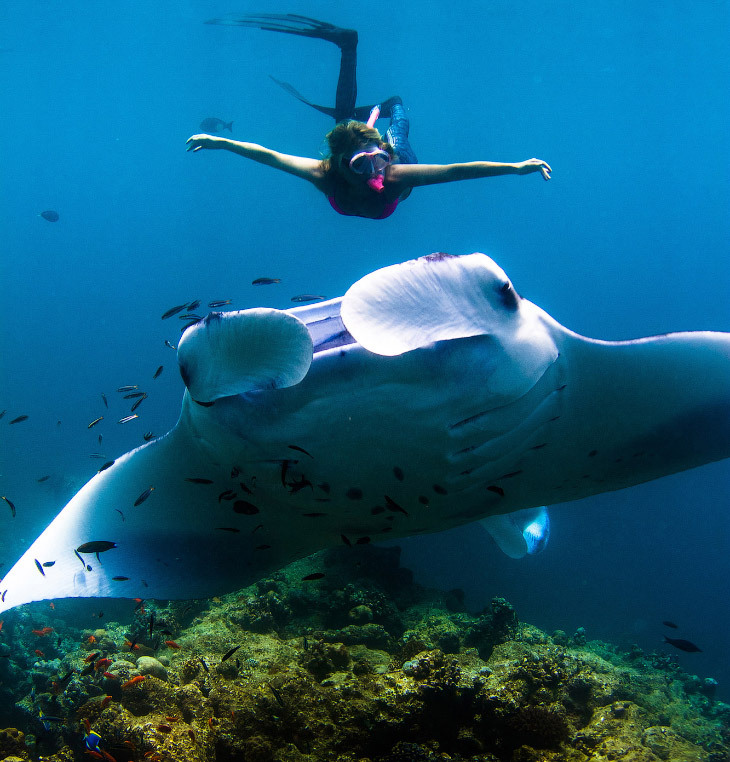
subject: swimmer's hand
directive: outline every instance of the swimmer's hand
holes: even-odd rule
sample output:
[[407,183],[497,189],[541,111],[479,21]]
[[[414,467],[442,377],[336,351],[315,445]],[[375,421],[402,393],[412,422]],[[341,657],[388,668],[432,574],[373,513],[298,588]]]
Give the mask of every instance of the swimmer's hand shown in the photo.
[[197,134],[190,137],[186,142],[187,149],[185,150],[195,152],[204,149],[215,149],[224,148],[229,141],[225,138],[218,137],[207,134]]
[[517,170],[517,174],[528,174],[540,171],[545,181],[550,180],[552,170],[548,163],[536,158],[531,158],[531,159],[514,164]]

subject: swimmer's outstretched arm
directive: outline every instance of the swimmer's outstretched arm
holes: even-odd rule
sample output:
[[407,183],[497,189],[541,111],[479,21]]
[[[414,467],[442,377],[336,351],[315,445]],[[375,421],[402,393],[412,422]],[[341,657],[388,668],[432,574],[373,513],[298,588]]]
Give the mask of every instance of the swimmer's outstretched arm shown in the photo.
[[205,134],[197,134],[189,138],[187,142],[187,151],[197,152],[202,149],[222,149],[252,160],[294,175],[311,182],[319,188],[324,177],[321,161],[313,158],[284,154],[254,143],[243,142]]
[[549,180],[551,175],[551,168],[545,161],[535,158],[524,161],[513,163],[505,163],[482,161],[441,165],[409,164],[394,164],[389,167],[386,174],[386,181],[396,183],[404,187],[411,187],[512,174],[527,174],[540,172],[545,180]]

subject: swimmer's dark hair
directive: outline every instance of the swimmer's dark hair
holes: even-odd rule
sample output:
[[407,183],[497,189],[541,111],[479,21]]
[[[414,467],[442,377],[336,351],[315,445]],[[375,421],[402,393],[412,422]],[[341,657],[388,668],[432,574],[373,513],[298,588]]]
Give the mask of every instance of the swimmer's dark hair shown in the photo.
[[385,151],[391,156],[393,160],[397,160],[397,156],[392,145],[383,139],[378,130],[362,122],[351,120],[336,125],[326,136],[330,151],[330,155],[323,160],[323,168],[327,175],[337,173],[343,159],[348,159],[364,145],[369,144],[377,144],[380,149]]

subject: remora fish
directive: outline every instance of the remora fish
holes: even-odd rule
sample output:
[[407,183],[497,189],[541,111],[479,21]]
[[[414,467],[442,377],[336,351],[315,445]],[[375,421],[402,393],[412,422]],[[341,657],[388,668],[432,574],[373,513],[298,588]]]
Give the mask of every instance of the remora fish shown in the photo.
[[[178,422],[168,434],[117,459],[114,466],[92,477],[4,577],[1,610],[45,598],[119,596],[114,576],[126,576],[124,595],[168,599],[207,597],[237,589],[323,547],[394,537],[437,531],[490,517],[491,530],[526,543],[513,524],[515,512],[620,489],[730,456],[730,333],[678,333],[622,342],[597,341],[573,333],[516,292],[503,270],[483,254],[454,257],[438,254],[375,271],[354,284],[342,298],[282,311],[263,308],[212,314],[188,330],[179,343],[178,360],[186,389]],[[92,568],[81,569],[73,548],[87,553],[91,527],[95,538],[112,537],[117,548]],[[237,489],[241,476],[231,480],[233,466],[245,468],[245,483],[256,485],[248,500],[217,500],[223,489]],[[124,523],[115,509],[130,504],[152,483],[156,495]],[[54,574],[40,577],[33,559],[55,558]],[[292,442],[314,456],[292,460]],[[303,516],[322,511],[321,497],[329,500],[325,517]],[[314,488],[291,489],[305,480]],[[211,489],[193,482],[204,477]]]

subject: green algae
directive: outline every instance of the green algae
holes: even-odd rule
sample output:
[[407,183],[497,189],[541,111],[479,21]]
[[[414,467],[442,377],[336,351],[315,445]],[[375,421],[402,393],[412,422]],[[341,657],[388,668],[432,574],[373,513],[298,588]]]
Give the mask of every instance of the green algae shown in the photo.
[[[464,612],[459,591],[444,593],[420,588],[399,564],[398,550],[366,547],[321,553],[225,598],[194,602],[145,602],[126,624],[110,622],[102,629],[74,631],[55,621],[60,638],[83,644],[52,660],[36,660],[22,678],[15,674],[17,716],[27,736],[11,729],[0,732],[0,759],[82,760],[85,726],[102,736],[101,748],[117,760],[264,762],[339,760],[346,762],[405,762],[443,759],[494,762],[581,762],[623,759],[651,762],[719,762],[730,759],[730,706],[712,700],[712,684],[684,673],[668,658],[586,639],[585,632],[548,634],[521,621],[510,603],[498,597],[479,615]],[[30,605],[12,625],[19,642],[36,615]],[[39,729],[38,711],[62,715],[66,721],[47,730]],[[102,674],[84,661],[98,651],[111,660]],[[77,671],[63,689],[54,693],[53,681],[72,667]],[[302,578],[321,570],[325,576],[313,583]],[[122,687],[138,675],[144,680]]]

